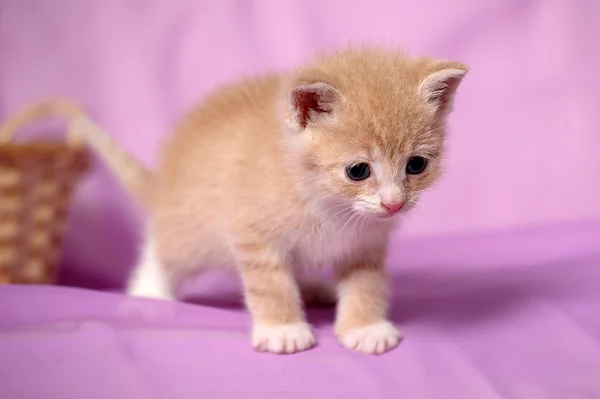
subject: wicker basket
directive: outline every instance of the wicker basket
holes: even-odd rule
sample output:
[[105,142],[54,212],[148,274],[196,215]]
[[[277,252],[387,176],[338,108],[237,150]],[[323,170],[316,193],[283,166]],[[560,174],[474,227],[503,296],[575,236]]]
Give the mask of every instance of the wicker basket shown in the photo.
[[[10,118],[0,128],[0,283],[33,284],[55,284],[63,236],[63,230],[72,194],[77,184],[89,167],[90,156],[79,134],[71,128],[72,123],[81,112],[78,108],[68,102],[50,101],[24,110]],[[33,140],[16,144],[13,140],[16,131],[40,118],[53,115],[57,115],[67,119],[69,123],[65,141]]]

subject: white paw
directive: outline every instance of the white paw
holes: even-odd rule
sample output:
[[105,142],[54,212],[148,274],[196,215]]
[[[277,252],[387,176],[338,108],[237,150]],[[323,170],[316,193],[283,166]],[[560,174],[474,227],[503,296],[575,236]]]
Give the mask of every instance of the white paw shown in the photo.
[[394,325],[388,321],[382,321],[367,326],[350,329],[340,334],[338,338],[342,345],[350,349],[369,354],[380,354],[388,351],[397,346],[401,339],[402,335]]
[[293,353],[309,349],[315,345],[316,341],[310,327],[307,323],[292,324],[271,326],[259,324],[254,326],[252,334],[252,342],[253,346],[256,350],[277,353]]

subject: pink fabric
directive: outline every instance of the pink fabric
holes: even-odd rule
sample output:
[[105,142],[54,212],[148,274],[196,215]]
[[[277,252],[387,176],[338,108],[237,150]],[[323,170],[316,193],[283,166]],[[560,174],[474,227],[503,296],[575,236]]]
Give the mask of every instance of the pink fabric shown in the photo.
[[[58,398],[63,399],[197,399],[201,398],[260,399],[420,399],[471,398],[482,399],[600,399],[600,246],[600,222],[551,228],[442,239],[417,239],[396,245],[388,261],[394,271],[392,318],[401,325],[406,337],[395,351],[376,357],[356,353],[340,348],[332,333],[332,310],[315,309],[308,312],[309,320],[315,325],[319,345],[312,350],[291,356],[260,354],[251,350],[248,332],[249,318],[229,290],[234,286],[214,286],[190,300],[195,305],[138,299],[115,294],[56,287],[0,287],[0,307],[0,397],[8,399]],[[216,300],[212,288],[218,288],[222,299]]]

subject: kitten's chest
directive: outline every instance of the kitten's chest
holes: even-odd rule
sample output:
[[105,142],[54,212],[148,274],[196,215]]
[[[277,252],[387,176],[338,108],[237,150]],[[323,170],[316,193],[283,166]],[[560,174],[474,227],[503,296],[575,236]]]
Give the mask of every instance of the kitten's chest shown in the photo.
[[369,234],[366,229],[345,230],[321,227],[313,230],[297,238],[292,251],[292,255],[294,266],[305,268],[316,268],[330,265],[342,262],[348,262],[354,260],[377,240],[383,238],[378,234]]

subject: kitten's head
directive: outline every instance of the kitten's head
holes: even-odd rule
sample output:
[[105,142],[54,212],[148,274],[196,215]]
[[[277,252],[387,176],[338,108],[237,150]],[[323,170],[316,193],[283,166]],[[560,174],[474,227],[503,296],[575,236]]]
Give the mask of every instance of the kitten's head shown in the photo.
[[322,57],[293,74],[288,86],[285,119],[289,127],[286,140],[298,162],[298,175],[313,196],[335,202],[340,202],[355,210],[385,220],[411,207],[417,202],[419,193],[433,184],[440,174],[446,118],[451,111],[455,92],[468,68],[461,63],[423,58],[411,58],[402,53],[371,48],[367,49],[353,49]]

